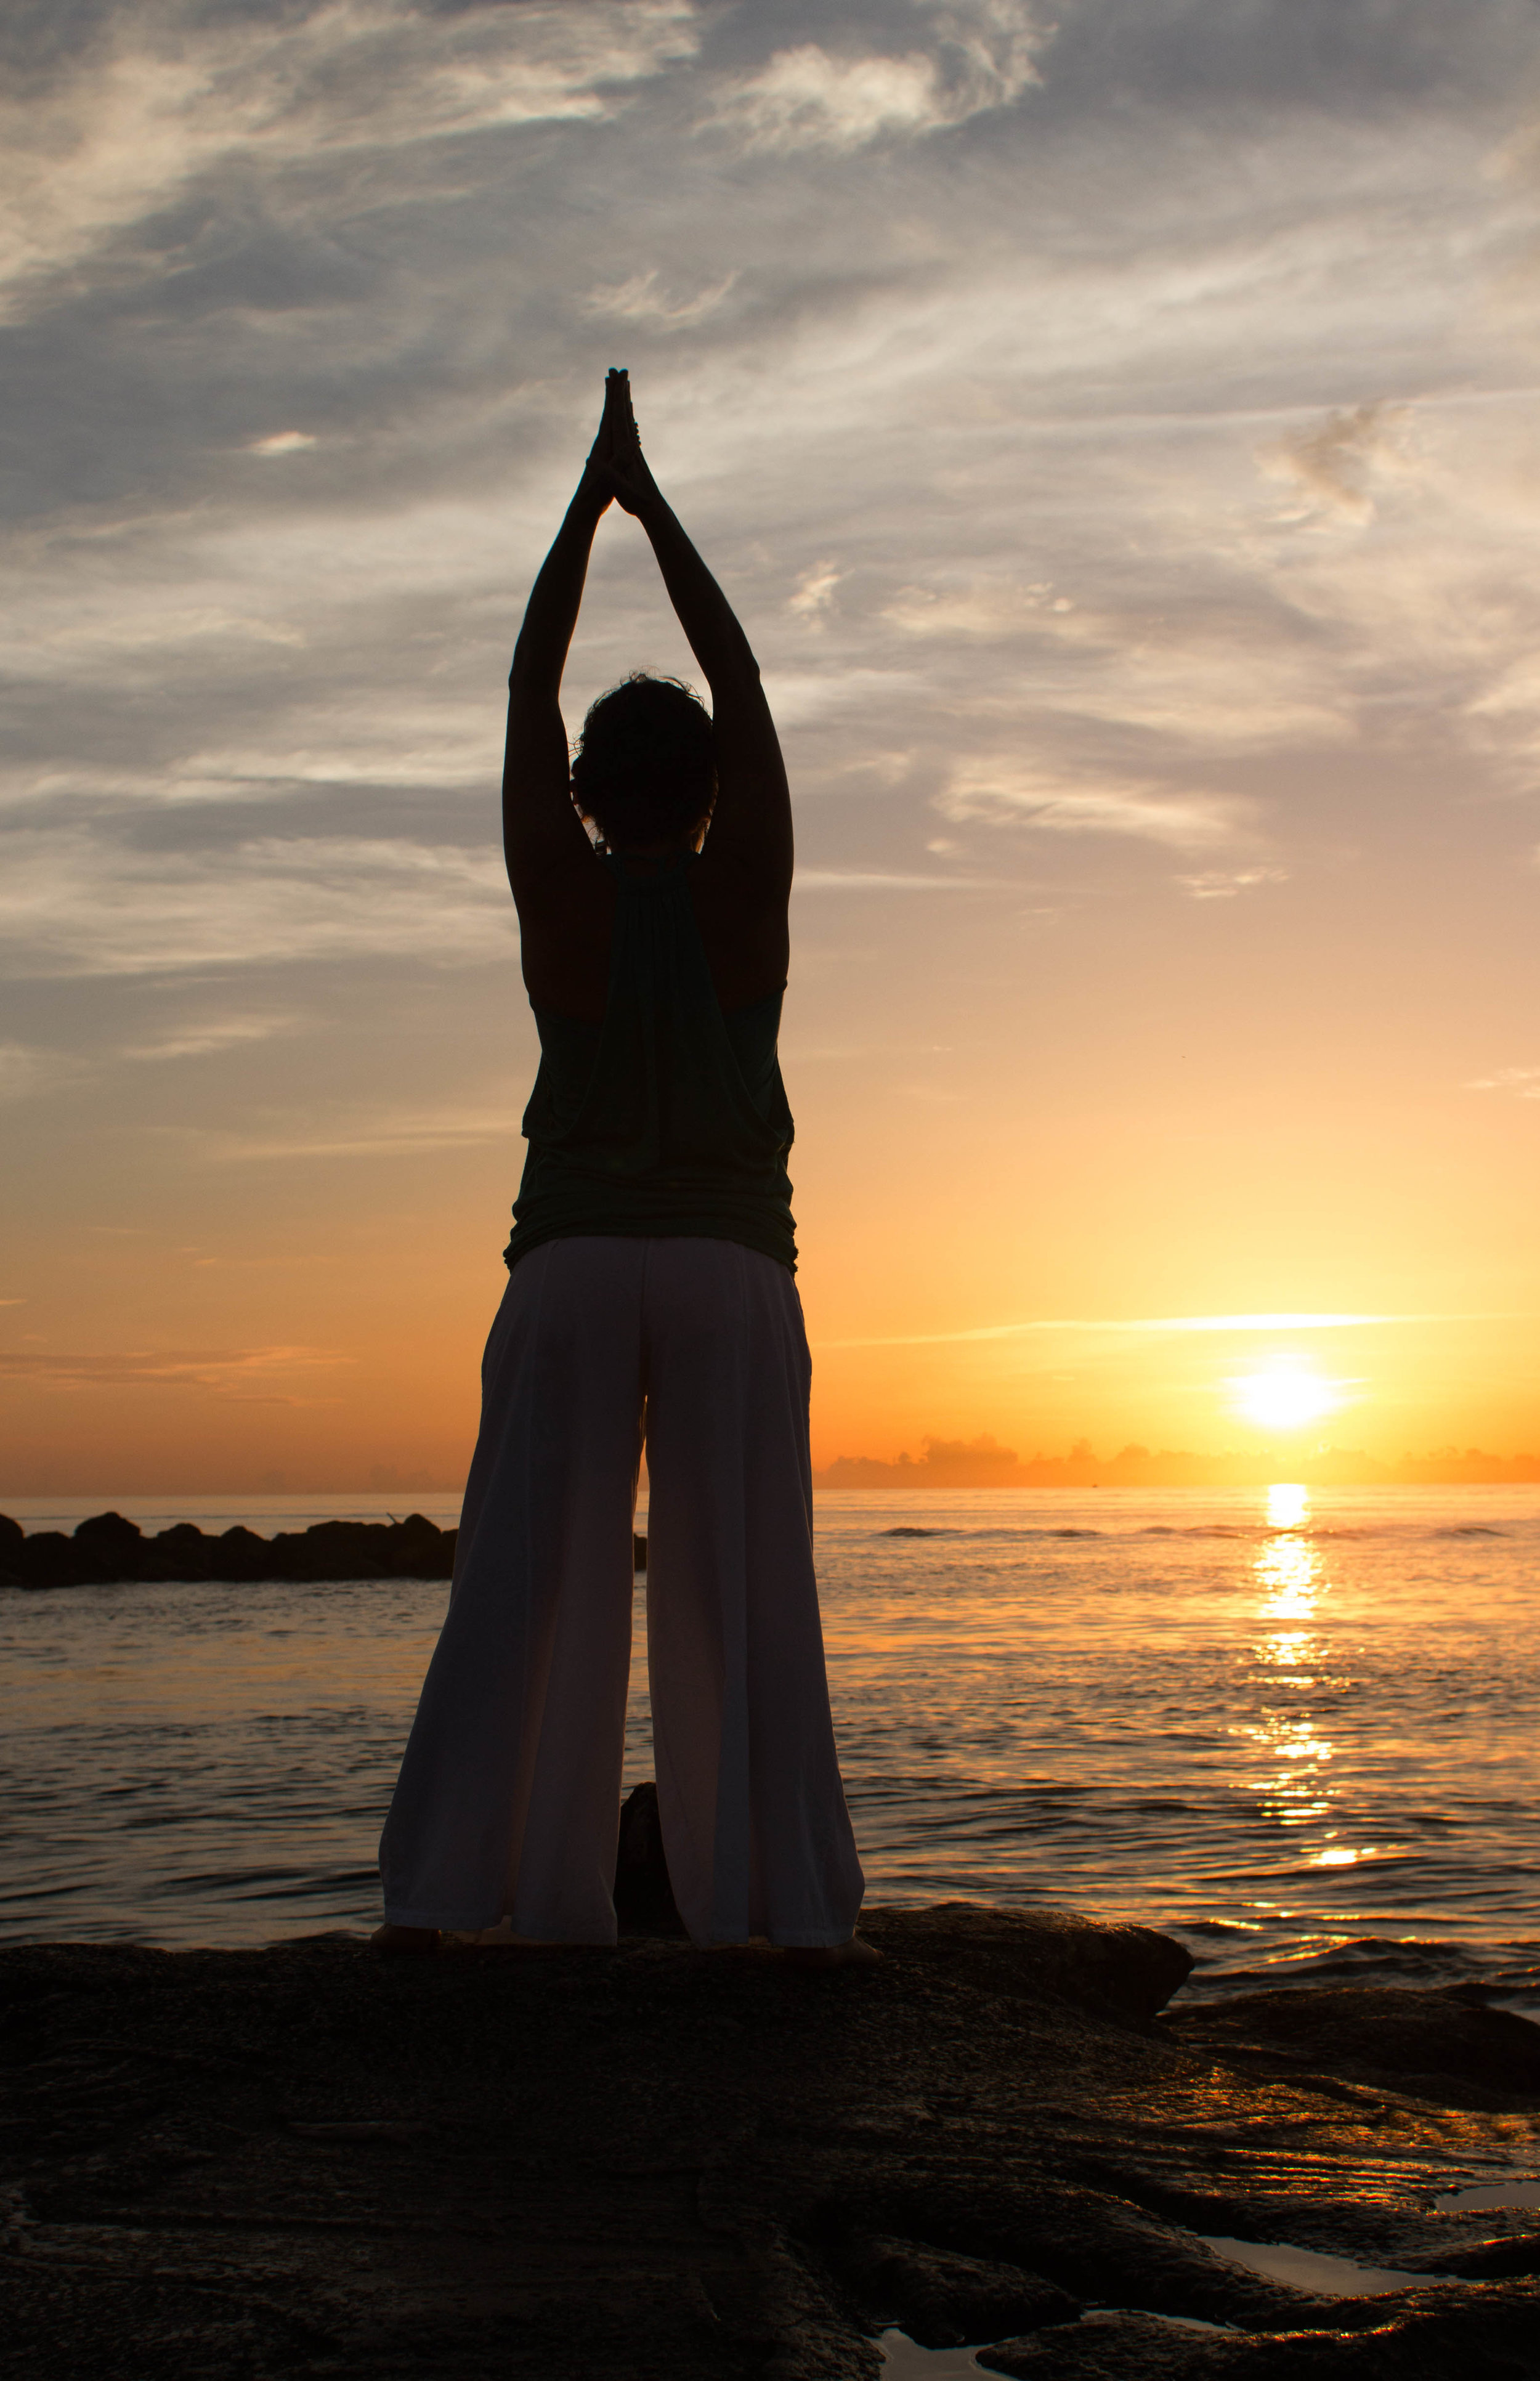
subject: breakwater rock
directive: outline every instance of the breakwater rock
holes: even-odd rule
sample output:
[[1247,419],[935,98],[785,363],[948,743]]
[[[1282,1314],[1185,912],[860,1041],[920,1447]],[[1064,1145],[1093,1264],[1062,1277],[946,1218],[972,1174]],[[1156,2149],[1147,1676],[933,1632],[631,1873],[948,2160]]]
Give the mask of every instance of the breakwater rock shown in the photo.
[[[950,1906],[868,1912],[862,1927],[886,1956],[870,1971],[801,1972],[763,1948],[709,1953],[642,1934],[608,1951],[470,1948],[382,1962],[356,1937],[316,1936],[251,1953],[31,1945],[0,1951],[3,2372],[141,2381],[284,2375],[720,2381],[877,2375],[885,2326],[932,2347],[979,2342],[982,2369],[1044,2381],[1156,2375],[1169,2381],[1526,2381],[1540,2375],[1540,2232],[1533,2211],[1437,2215],[1434,2196],[1493,2169],[1534,2173],[1540,2159],[1540,2090],[1528,2028],[1454,1995],[1302,1990],[1158,2010],[1186,1972],[1186,1954],[1160,1935],[1035,1912]],[[1326,2297],[1250,2270],[1215,2240],[1291,2243],[1399,2274],[1389,2294]]]
[[25,1533],[14,1520],[0,1515],[0,1586],[37,1589],[79,1585],[184,1581],[337,1581],[366,1579],[447,1579],[451,1573],[457,1532],[441,1530],[421,1513],[384,1524],[336,1520],[267,1538],[238,1525],[217,1534],[206,1534],[191,1523],[180,1523],[146,1538],[135,1522],[113,1511],[83,1520],[71,1534],[50,1531]]

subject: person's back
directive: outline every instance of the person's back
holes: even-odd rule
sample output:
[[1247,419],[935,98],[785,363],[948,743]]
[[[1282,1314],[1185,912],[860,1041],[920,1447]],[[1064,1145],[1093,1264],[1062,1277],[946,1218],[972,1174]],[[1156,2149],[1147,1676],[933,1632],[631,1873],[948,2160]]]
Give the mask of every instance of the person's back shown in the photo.
[[[660,1814],[677,1900],[696,1942],[739,1941],[756,1932],[821,1962],[875,1956],[851,1934],[862,1887],[834,1752],[812,1559],[807,1345],[794,1284],[795,1245],[786,1160],[793,1131],[776,1054],[792,864],[791,808],[778,744],[747,639],[642,461],[624,374],[610,374],[599,440],[532,595],[514,659],[504,787],[505,843],[543,1058],[523,1125],[530,1147],[507,1255],[510,1279],[483,1361],[483,1416],[462,1515],[449,1614],[431,1667],[381,1847],[388,1949],[427,1948],[440,1931],[511,1924],[514,1940],[614,1940],[613,1879],[630,1631],[630,1537],[642,1441],[650,1473],[648,1624]],[[678,683],[638,676],[593,705],[570,768],[558,694],[595,527],[612,495],[642,521],[714,700],[712,716]]]
[[687,849],[645,867],[608,855],[615,892],[607,990],[602,1023],[535,1007],[543,1057],[522,1126],[529,1150],[506,1260],[511,1267],[544,1240],[563,1234],[629,1232],[734,1239],[794,1269],[795,1244],[787,1160],[794,1131],[776,1056],[781,991],[724,1013],[709,970],[690,890],[701,861]]

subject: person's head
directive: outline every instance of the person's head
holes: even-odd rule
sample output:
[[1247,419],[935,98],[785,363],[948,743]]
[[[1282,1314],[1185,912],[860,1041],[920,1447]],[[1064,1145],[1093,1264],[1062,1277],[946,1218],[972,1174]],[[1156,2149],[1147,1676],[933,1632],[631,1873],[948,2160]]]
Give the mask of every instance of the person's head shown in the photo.
[[692,837],[711,812],[717,787],[712,719],[700,700],[679,681],[638,671],[602,696],[589,708],[571,768],[572,793],[582,814],[593,822],[611,850],[654,849]]

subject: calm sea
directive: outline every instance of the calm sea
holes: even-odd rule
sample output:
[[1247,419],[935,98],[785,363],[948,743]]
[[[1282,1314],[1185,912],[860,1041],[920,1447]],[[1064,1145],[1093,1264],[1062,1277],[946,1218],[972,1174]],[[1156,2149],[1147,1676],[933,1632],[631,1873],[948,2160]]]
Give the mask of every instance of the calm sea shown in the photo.
[[[1198,1989],[1346,1974],[1422,1984],[1477,1982],[1509,2005],[1540,2016],[1540,1675],[1534,1613],[1540,1549],[1540,1492],[1534,1488],[1306,1492],[841,1492],[818,1502],[818,1548],[833,1697],[848,1788],[873,1899],[913,1902],[960,1896],[1059,1906],[1175,1932],[1199,1955]],[[374,1842],[447,1591],[440,1583],[165,1587],[0,1593],[5,1721],[0,1746],[0,1936],[238,1944],[375,1920]],[[183,1519],[270,1532],[333,1515],[384,1516],[377,1502],[270,1499],[116,1500],[148,1529]],[[627,1780],[652,1773],[640,1589]],[[10,1502],[25,1527],[69,1526],[100,1500]],[[449,1524],[458,1499],[408,1500]]]

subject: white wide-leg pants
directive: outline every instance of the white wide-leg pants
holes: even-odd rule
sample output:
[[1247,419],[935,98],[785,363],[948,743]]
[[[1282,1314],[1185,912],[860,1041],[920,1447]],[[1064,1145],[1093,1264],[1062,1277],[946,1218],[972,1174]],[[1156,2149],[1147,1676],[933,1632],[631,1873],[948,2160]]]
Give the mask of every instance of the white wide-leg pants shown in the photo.
[[724,1239],[588,1237],[547,1241],[514,1267],[483,1356],[482,1423],[464,1502],[448,1611],[426,1679],[379,1850],[387,1921],[405,1925],[480,1931],[509,1918],[513,1934],[538,1941],[614,1943],[613,1897],[631,1632],[633,1517],[643,1433],[649,1467],[648,1639],[656,1773],[665,1850],[680,1914],[698,1945],[765,1936],[781,1945],[830,1946],[850,1936],[864,1890],[835,1753],[812,1551],[808,1409],[811,1363],[794,1278],[772,1259]]

